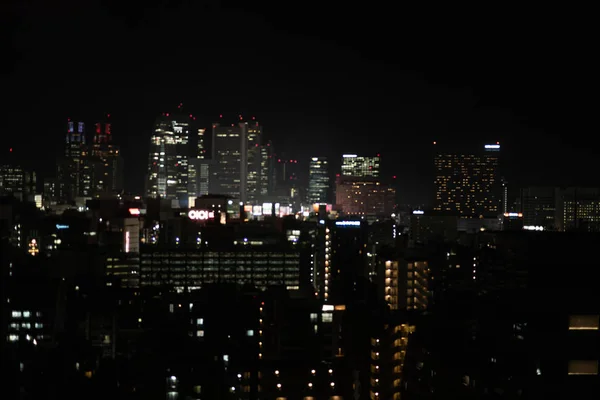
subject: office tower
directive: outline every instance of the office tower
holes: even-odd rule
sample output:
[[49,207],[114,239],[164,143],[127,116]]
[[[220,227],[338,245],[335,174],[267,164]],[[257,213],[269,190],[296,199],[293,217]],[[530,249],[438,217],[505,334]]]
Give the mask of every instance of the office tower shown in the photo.
[[[196,150],[189,161],[188,174],[188,194],[191,199],[208,194],[209,174],[209,163],[207,159],[209,156],[206,151],[206,129],[202,128],[197,129],[196,146]],[[193,206],[190,202],[190,207]]]
[[213,123],[212,127],[213,129],[212,152],[213,160],[212,168],[210,172],[210,193],[230,196],[239,201],[246,202],[247,198],[248,160],[248,142],[247,138],[248,132],[248,123],[241,122],[230,126],[222,126],[218,123]]
[[378,178],[380,171],[380,159],[379,155],[372,157],[359,156],[355,154],[344,154],[342,157],[341,176],[366,177]]
[[75,122],[68,119],[64,156],[57,162],[58,198],[59,203],[63,204],[72,203],[79,197],[89,197],[91,194],[91,173],[89,164],[84,163],[88,153],[85,132],[85,123],[79,122],[75,126]]
[[168,113],[165,113],[156,120],[153,134],[151,138],[148,172],[147,191],[147,196],[154,198],[158,197],[171,200],[178,201],[181,206],[186,206],[188,199],[188,167],[189,151],[188,147],[189,129],[189,118],[185,116],[172,116]]
[[35,193],[36,177],[35,172],[26,171],[20,166],[12,164],[4,164],[0,166],[0,196],[12,195],[22,200],[26,198],[27,196]]
[[465,218],[497,217],[500,210],[500,196],[498,192],[498,180],[497,175],[499,158],[500,144],[485,145],[483,152],[450,152],[440,151],[435,155],[436,183],[436,196],[434,210],[458,215]]
[[557,190],[556,224],[559,231],[568,231],[600,232],[600,188],[569,187]]
[[316,204],[327,203],[328,199],[329,185],[330,184],[328,162],[325,157],[313,157],[310,162],[309,167],[309,183],[307,200],[309,204]]
[[262,129],[257,122],[246,123],[247,127],[247,138],[248,142],[247,147],[247,161],[248,165],[247,176],[247,196],[246,201],[252,204],[258,204],[260,201],[262,193],[261,169],[262,159],[262,148],[261,144],[262,134]]
[[336,206],[343,212],[349,215],[372,216],[389,215],[393,212],[395,204],[395,189],[391,186],[372,179],[349,176],[339,178],[336,184]]
[[505,214],[509,212],[508,197],[508,184],[507,180],[503,177],[501,178],[502,194],[501,192],[502,200],[502,213]]
[[540,226],[547,230],[553,230],[555,226],[556,208],[557,199],[556,194],[557,187],[528,187],[522,189],[520,198],[521,202],[521,210],[515,211],[522,211],[523,217],[523,226]]
[[[112,143],[111,123],[108,120],[96,123],[94,137],[90,153],[83,163],[91,165],[91,194],[95,197],[107,196],[120,193],[123,189],[123,159],[121,154],[119,148]],[[106,118],[110,118],[109,114]]]

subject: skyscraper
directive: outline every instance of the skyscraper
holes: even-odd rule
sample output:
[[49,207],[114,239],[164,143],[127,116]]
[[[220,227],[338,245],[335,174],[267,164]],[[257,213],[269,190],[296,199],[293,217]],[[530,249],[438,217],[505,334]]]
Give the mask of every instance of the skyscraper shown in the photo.
[[241,122],[230,126],[222,126],[218,123],[212,123],[213,133],[212,148],[213,162],[210,174],[210,190],[211,194],[227,195],[245,203],[248,174],[247,144],[247,123]]
[[243,118],[240,114],[238,123],[227,126],[217,123],[213,123],[212,148],[212,161],[210,165],[210,193],[230,196],[245,203],[254,204],[260,204],[263,196],[267,194],[269,183],[269,150],[270,144],[263,146],[262,141],[262,126],[253,118],[248,122],[242,122]]
[[374,157],[369,157],[359,156],[355,154],[344,154],[342,157],[341,176],[366,177],[379,178],[380,160],[379,154]]
[[314,204],[327,203],[330,183],[329,175],[328,160],[324,157],[313,157],[310,162],[309,167],[309,182],[307,199],[309,204]]
[[435,155],[436,176],[435,181],[436,189],[435,210],[458,215],[464,217],[477,217],[484,216],[496,217],[500,212],[500,197],[497,177],[500,147],[499,143],[485,146],[483,152],[472,152],[468,153],[456,152],[440,152]]
[[67,124],[67,129],[64,156],[57,162],[57,177],[58,185],[57,190],[59,204],[73,203],[77,197],[87,197],[91,196],[91,173],[89,164],[84,163],[88,153],[85,132],[85,126],[84,122],[78,122],[77,125],[69,118]]
[[107,121],[95,123],[95,132],[91,150],[84,162],[91,166],[91,193],[93,197],[97,197],[116,194],[123,190],[123,160],[119,148],[112,143],[112,139],[111,124],[108,120],[111,115],[107,115]]
[[158,197],[178,201],[180,205],[186,206],[188,199],[188,167],[189,151],[188,147],[189,129],[189,118],[181,116],[172,116],[168,113],[165,113],[156,120],[153,134],[151,138],[149,159],[147,189],[147,196],[154,198]]

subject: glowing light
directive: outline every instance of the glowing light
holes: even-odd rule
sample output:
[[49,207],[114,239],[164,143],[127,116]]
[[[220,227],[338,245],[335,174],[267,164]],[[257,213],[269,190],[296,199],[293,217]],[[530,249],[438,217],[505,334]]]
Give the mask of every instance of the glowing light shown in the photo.
[[361,225],[361,222],[359,221],[336,221],[336,226],[351,226],[356,227]]
[[125,253],[129,253],[130,249],[130,233],[131,232],[127,231],[125,233]]
[[488,149],[499,149],[500,147],[499,143],[494,145],[485,145],[485,148]]
[[355,154],[345,154],[341,157],[346,158],[355,158],[358,156]]
[[131,216],[132,215],[140,215],[141,213],[140,209],[138,208],[129,208],[129,210],[128,210]]
[[201,220],[214,219],[214,211],[200,210],[190,210],[188,214],[189,219],[194,220]]
[[424,211],[420,210],[414,210],[413,213],[413,215],[423,215],[424,213]]

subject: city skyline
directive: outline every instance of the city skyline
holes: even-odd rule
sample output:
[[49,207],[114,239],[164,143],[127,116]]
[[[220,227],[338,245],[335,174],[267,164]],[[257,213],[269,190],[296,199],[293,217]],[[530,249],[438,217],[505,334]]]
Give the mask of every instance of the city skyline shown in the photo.
[[[228,9],[215,3],[203,10],[193,6],[148,4],[144,12],[102,4],[83,10],[66,2],[56,9],[43,7],[45,19],[25,9],[16,15],[34,28],[27,33],[16,25],[13,34],[15,72],[6,75],[6,97],[14,100],[2,109],[7,132],[22,132],[22,135],[1,135],[0,149],[12,147],[38,164],[49,160],[46,150],[25,151],[28,138],[35,137],[42,149],[52,148],[67,116],[91,122],[96,114],[109,112],[113,115],[115,136],[120,139],[124,156],[129,160],[126,188],[141,192],[147,141],[155,116],[181,102],[208,127],[217,114],[256,115],[269,128],[265,137],[278,143],[278,148],[298,160],[313,157],[312,147],[317,143],[331,160],[347,152],[382,153],[383,164],[394,161],[404,202],[423,202],[429,195],[421,191],[429,164],[424,158],[432,140],[466,143],[500,141],[514,156],[507,179],[514,184],[577,184],[600,184],[591,173],[593,157],[598,156],[599,139],[592,137],[584,142],[571,140],[573,131],[585,132],[591,114],[580,93],[585,87],[586,70],[563,69],[551,61],[557,49],[539,45],[536,53],[529,53],[526,38],[531,38],[537,23],[547,29],[546,21],[519,18],[510,33],[499,37],[505,19],[499,14],[476,27],[483,33],[473,43],[465,40],[467,33],[444,21],[431,33],[402,43],[403,53],[395,55],[382,50],[393,43],[390,30],[380,23],[381,35],[372,32],[361,41],[353,30],[346,38],[327,33],[325,26],[337,26],[345,33],[349,27],[344,20],[322,26],[334,10],[323,7],[314,32],[329,39],[318,41],[301,30],[305,11],[299,11],[282,27],[273,9]],[[182,54],[191,48],[194,59],[212,53],[225,56],[186,66],[150,58],[155,46],[172,47],[172,53]],[[207,29],[221,20],[230,20],[232,28],[222,35],[195,41],[194,21],[201,21]],[[244,68],[226,61],[227,56],[241,51],[261,61]],[[97,58],[95,47],[108,42],[112,63],[87,62]],[[62,60],[63,48],[79,48],[78,63],[66,65]],[[81,27],[78,37],[66,37],[67,31],[45,28],[70,25],[71,20]],[[93,27],[110,26],[106,37],[98,36]],[[248,15],[261,22],[247,31]],[[506,61],[513,52],[521,58],[514,66]],[[408,167],[414,172],[409,175],[399,173]],[[318,65],[327,65],[322,71],[312,63],[318,59]],[[481,42],[487,33],[492,36],[489,42]],[[409,34],[412,24],[402,24]],[[154,30],[159,25],[175,29]]]

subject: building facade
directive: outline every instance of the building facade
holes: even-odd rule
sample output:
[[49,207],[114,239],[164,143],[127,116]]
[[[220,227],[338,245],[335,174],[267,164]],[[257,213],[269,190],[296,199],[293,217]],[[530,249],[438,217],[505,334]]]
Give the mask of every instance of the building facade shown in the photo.
[[316,204],[327,203],[329,198],[330,182],[328,160],[324,157],[312,157],[309,166],[309,180],[307,200],[309,204]]
[[344,154],[342,157],[341,174],[342,176],[363,177],[379,178],[380,174],[380,159],[379,155],[372,157],[359,156],[355,154]]
[[464,218],[478,218],[482,216],[496,217],[500,214],[501,195],[499,191],[498,169],[500,144],[485,145],[483,152],[464,153],[460,152],[438,152],[435,156],[435,164],[436,176],[435,180],[436,194],[434,210],[458,215]]

